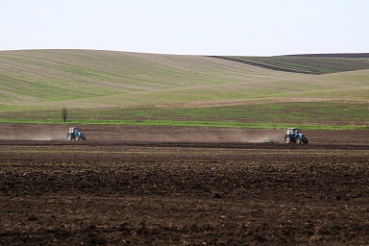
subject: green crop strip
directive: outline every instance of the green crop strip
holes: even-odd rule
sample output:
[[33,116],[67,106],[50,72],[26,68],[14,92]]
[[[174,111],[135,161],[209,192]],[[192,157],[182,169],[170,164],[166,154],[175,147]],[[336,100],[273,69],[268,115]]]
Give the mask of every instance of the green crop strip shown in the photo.
[[[115,108],[99,109],[70,109],[68,112],[68,118],[67,123],[96,124],[122,124],[145,125],[167,125],[231,127],[282,128],[287,125],[299,125],[330,129],[350,129],[367,127],[369,109],[368,105],[360,104],[330,103],[279,103],[277,104],[247,105],[224,107],[200,108],[183,108],[175,109],[156,108],[152,107],[148,108],[132,109]],[[61,110],[57,111],[25,111],[1,113],[1,117],[0,122],[29,123],[62,123]]]
[[[112,120],[108,121],[78,120],[80,121],[70,121],[66,122],[67,124],[84,125],[120,125],[143,126],[157,126],[196,127],[209,127],[232,128],[237,128],[260,129],[284,129],[288,127],[298,127],[307,130],[358,130],[369,129],[369,127],[358,126],[352,125],[314,125],[286,124],[250,123],[222,122],[191,121],[116,121]],[[22,120],[0,120],[0,123],[27,124],[63,124],[63,121],[37,120],[30,120],[26,121]]]

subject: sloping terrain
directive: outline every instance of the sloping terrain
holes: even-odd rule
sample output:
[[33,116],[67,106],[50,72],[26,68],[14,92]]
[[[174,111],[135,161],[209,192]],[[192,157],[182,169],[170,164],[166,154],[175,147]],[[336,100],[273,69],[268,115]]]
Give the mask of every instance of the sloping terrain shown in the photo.
[[[345,75],[315,77],[281,72],[209,57],[158,55],[100,51],[78,50],[33,50],[31,51],[12,51],[0,52],[0,72],[1,76],[0,93],[0,105],[19,105],[50,106],[57,105],[61,102],[85,107],[106,106],[139,106],[155,104],[165,104],[195,102],[208,102],[224,100],[230,101],[244,99],[264,98],[268,97],[279,98],[290,97],[300,93],[302,98],[307,93],[322,91],[328,98],[332,91],[339,91],[351,89],[361,90],[360,86],[367,85],[362,79],[369,76],[366,71],[352,73]],[[289,59],[309,61],[310,57],[304,58],[298,57],[264,58],[256,58],[263,60]],[[350,82],[340,80],[342,76],[350,78]],[[363,62],[369,67],[369,62]],[[342,62],[342,67],[347,63]]]
[[[28,50],[24,51],[0,51],[0,118],[20,120],[24,118],[36,120],[60,119],[60,110],[64,107],[72,110],[77,117],[116,120],[138,120],[142,119],[161,120],[164,114],[166,118],[178,120],[173,114],[182,114],[175,109],[190,109],[213,108],[225,111],[231,106],[240,106],[245,108],[235,110],[258,111],[260,115],[268,115],[275,110],[275,103],[283,111],[280,117],[288,123],[293,120],[287,113],[292,104],[294,113],[304,111],[307,103],[314,103],[313,108],[320,103],[329,103],[327,110],[332,114],[328,118],[348,118],[343,116],[347,103],[361,110],[352,116],[360,115],[360,124],[369,121],[362,117],[367,111],[369,88],[369,70],[350,71],[316,76],[315,75],[281,71],[214,57],[163,55],[145,54],[105,51],[81,50]],[[369,65],[368,58],[351,58],[290,56],[286,57],[252,58],[252,60],[273,61],[274,63],[278,60],[304,64],[312,63],[320,69],[333,69],[337,71],[349,70],[349,64],[353,66],[351,70],[362,69]],[[191,110],[190,117],[183,117],[179,120],[193,120],[199,115],[205,120],[219,119],[220,111],[210,110],[204,113]],[[317,122],[320,114],[314,111],[308,119],[312,122]],[[157,116],[146,114],[158,108],[166,111]],[[249,108],[253,105],[270,105],[265,109]],[[126,117],[126,112],[130,112],[134,117]],[[266,119],[256,119],[254,121],[265,122]],[[299,114],[292,118],[302,118]],[[356,63],[347,63],[350,59]],[[140,116],[136,112],[145,113]],[[315,59],[322,61],[314,63]],[[246,118],[244,114],[239,118]],[[333,59],[329,64],[328,59]],[[304,105],[302,109],[299,105]]]
[[260,76],[268,78],[275,73],[266,70],[244,65],[205,57],[138,54],[117,52],[75,50],[42,50],[40,51],[16,51],[0,52],[0,66],[1,82],[0,87],[1,103],[8,105],[33,105],[42,106],[47,103],[71,101],[72,104],[94,107],[98,102],[104,106],[115,105],[126,106],[127,104],[131,106],[157,103],[157,102],[188,101],[203,99],[220,98],[215,93],[225,87],[236,86],[247,81],[253,81]]
[[269,57],[220,57],[218,56],[214,57],[232,61],[240,62],[246,64],[279,71],[307,74],[324,74],[369,69],[369,53],[356,54],[322,54],[300,55],[281,56]]

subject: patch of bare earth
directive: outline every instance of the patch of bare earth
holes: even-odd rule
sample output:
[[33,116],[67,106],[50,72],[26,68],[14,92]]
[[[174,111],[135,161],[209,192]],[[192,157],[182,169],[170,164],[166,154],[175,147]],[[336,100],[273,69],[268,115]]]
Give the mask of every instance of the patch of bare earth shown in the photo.
[[[208,137],[213,134],[224,136],[233,131],[225,129],[202,131],[194,128],[81,126],[89,140],[84,142],[52,141],[0,140],[0,245],[302,245],[365,245],[369,239],[368,182],[369,144],[367,139],[368,131],[305,132],[311,142],[307,145],[294,145],[263,143],[254,143],[243,141],[225,141]],[[8,130],[26,131],[22,126],[37,132],[42,126],[8,125]],[[165,134],[176,134],[178,138],[158,137]],[[251,129],[236,133],[252,136]],[[48,131],[61,130],[60,126],[51,126]],[[189,141],[189,137],[198,134],[197,141]],[[125,140],[117,136],[126,136]],[[255,136],[263,131],[256,131]]]

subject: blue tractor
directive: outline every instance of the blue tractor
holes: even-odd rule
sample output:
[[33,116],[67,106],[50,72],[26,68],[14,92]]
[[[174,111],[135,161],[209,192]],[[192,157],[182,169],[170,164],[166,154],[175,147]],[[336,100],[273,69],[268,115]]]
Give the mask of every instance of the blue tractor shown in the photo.
[[308,140],[300,130],[296,128],[288,128],[284,137],[284,142],[289,144],[293,142],[294,142],[297,144],[307,144],[308,142]]
[[67,137],[68,141],[75,140],[77,141],[82,140],[86,140],[85,136],[83,135],[77,127],[72,127],[70,128],[69,129],[69,133],[68,131]]

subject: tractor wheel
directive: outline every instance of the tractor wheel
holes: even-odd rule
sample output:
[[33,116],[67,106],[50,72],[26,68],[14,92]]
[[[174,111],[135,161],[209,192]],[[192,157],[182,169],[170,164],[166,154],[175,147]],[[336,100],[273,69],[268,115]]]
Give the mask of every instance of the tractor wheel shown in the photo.
[[308,143],[308,139],[305,137],[303,137],[302,141],[305,145],[306,144]]
[[285,140],[286,143],[289,144],[291,143],[291,137],[286,137]]
[[297,137],[296,140],[296,144],[301,144],[302,142],[301,138],[299,137]]

